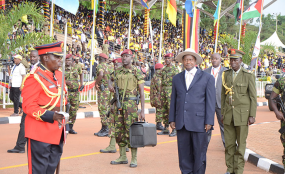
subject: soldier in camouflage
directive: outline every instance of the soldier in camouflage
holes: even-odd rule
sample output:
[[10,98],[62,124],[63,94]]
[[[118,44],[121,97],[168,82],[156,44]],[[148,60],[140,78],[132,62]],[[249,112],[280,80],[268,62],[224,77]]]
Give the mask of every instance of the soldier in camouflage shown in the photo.
[[[274,85],[273,90],[269,99],[269,101],[273,110],[275,114],[277,119],[280,120],[281,124],[281,127],[284,127],[285,125],[285,119],[282,112],[280,112],[278,108],[276,102],[275,103],[273,99],[274,99],[280,95],[278,94],[281,94],[281,98],[283,101],[284,104],[285,102],[285,77],[281,77],[276,81]],[[284,149],[283,152],[282,161],[285,169],[285,133],[284,133],[280,135],[280,139]]]
[[[114,109],[116,103],[113,103],[110,107],[108,122],[109,124],[108,123],[109,132],[110,142],[108,147],[104,149],[101,149],[100,152],[105,153],[115,153],[117,151],[115,146],[116,142],[115,135],[115,115],[116,113]],[[117,58],[119,59],[115,59],[112,61],[114,65],[114,70],[115,70],[122,66],[122,62],[121,58]],[[113,73],[110,75],[113,76]],[[112,81],[114,80],[112,79],[111,79]],[[129,151],[127,150],[126,150],[127,152]]]
[[163,68],[161,74],[161,95],[159,95],[159,98],[162,103],[162,111],[163,119],[162,117],[163,122],[165,125],[165,129],[158,133],[156,134],[161,135],[168,135],[171,137],[176,136],[176,131],[177,130],[173,129],[170,135],[169,132],[169,124],[168,117],[170,109],[170,104],[172,89],[172,77],[179,73],[179,71],[176,66],[171,64],[173,58],[173,54],[171,53],[169,53],[164,56],[165,60],[166,67]]
[[71,106],[70,105],[69,116],[70,114],[69,123],[69,133],[72,134],[77,134],[77,132],[75,132],[73,128],[76,118],[77,113],[79,106],[79,87],[78,78],[80,75],[80,82],[82,86],[83,84],[83,75],[82,70],[80,66],[72,66],[73,64],[72,59],[72,55],[70,54],[66,56],[65,78],[65,79],[68,90],[68,102],[69,102]]
[[97,76],[96,74],[97,80],[96,78],[96,83],[95,87],[98,92],[98,108],[101,120],[101,125],[102,125],[101,129],[98,133],[94,133],[94,135],[96,135],[100,137],[103,137],[108,136],[109,131],[108,126],[108,121],[107,114],[110,108],[109,109],[110,96],[110,92],[108,88],[108,82],[110,79],[110,75],[113,71],[113,68],[109,65],[107,63],[108,57],[106,54],[102,53],[100,54],[99,55],[99,64],[97,67],[97,72],[96,70]]
[[[118,143],[120,151],[120,157],[110,163],[114,165],[119,164],[127,164],[128,160],[126,156],[126,144],[130,147],[129,136],[129,132],[131,124],[139,120],[137,119],[143,120],[145,119],[144,110],[144,80],[142,73],[136,67],[132,66],[132,62],[133,58],[132,51],[127,49],[121,53],[122,58],[122,62],[123,66],[115,70],[114,77],[118,85],[119,89],[120,98],[122,99],[121,104],[122,102],[122,109],[118,112],[120,113],[115,115],[115,132],[116,142]],[[137,148],[131,148],[131,153],[132,155],[130,167],[137,167]],[[141,102],[141,111],[139,115],[138,114],[137,100],[139,99],[138,94],[143,97],[140,98]],[[110,90],[114,93],[114,89],[111,84],[111,81],[109,81]],[[117,109],[115,106],[115,111],[119,111]]]
[[161,91],[161,73],[163,66],[163,64],[159,63],[158,62],[155,66],[155,73],[152,79],[151,78],[150,93],[150,100],[151,106],[156,108],[156,129],[159,130],[164,130],[164,128],[161,123],[162,121],[163,123],[162,107],[161,103],[158,97],[160,95]]

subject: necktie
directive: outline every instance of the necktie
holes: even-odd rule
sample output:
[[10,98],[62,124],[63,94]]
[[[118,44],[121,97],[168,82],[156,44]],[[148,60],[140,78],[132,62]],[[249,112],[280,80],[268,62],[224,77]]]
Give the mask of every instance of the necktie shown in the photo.
[[234,81],[237,75],[237,72],[234,71],[234,75],[233,80]]

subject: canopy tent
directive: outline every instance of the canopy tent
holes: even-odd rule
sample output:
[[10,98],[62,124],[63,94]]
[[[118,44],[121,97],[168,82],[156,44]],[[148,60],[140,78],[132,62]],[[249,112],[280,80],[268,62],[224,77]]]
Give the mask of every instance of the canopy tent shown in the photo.
[[278,36],[276,30],[273,35],[266,40],[262,42],[261,41],[261,45],[272,45],[276,47],[280,47],[285,48],[285,46],[281,41]]

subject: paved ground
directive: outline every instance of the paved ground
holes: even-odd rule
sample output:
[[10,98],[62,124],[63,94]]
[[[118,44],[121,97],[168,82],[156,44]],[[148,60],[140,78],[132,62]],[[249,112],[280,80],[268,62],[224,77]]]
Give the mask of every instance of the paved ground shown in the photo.
[[[109,138],[100,138],[93,135],[94,132],[100,130],[100,123],[99,118],[88,118],[86,119],[77,120],[75,127],[76,131],[80,134],[74,135],[69,135],[65,146],[61,164],[61,173],[66,174],[79,174],[104,173],[109,174],[113,173],[124,174],[132,173],[141,174],[154,174],[161,173],[168,174],[180,173],[178,163],[177,146],[176,137],[172,138],[165,136],[158,136],[158,145],[155,147],[140,148],[138,152],[138,167],[134,169],[129,168],[128,165],[123,165],[113,166],[108,163],[118,157],[119,153],[111,154],[103,154],[99,153],[99,150],[106,147],[109,142]],[[19,128],[19,124],[4,124],[0,126],[1,137],[0,135],[0,157],[0,174],[4,174],[27,173],[27,154],[10,154],[6,153],[7,150],[14,147]],[[222,146],[219,129],[216,122],[216,125],[207,154],[207,174],[223,174],[226,170],[224,158],[224,150]],[[258,133],[265,128],[261,127],[270,124],[261,124],[250,127],[250,132],[248,140],[248,144],[253,148],[259,149],[257,148],[265,142],[272,142],[265,139],[262,141],[258,139],[254,139],[255,135],[263,136],[269,132]],[[274,112],[269,112],[267,107],[258,107],[257,119],[257,123],[268,121],[277,121],[273,113]],[[262,174],[266,172],[246,162],[244,174]],[[280,148],[282,152],[282,147],[277,136],[277,139],[273,148],[268,148],[270,157],[273,150],[276,151],[276,159],[281,159]],[[146,116],[148,122],[154,122],[154,114],[150,114]],[[127,153],[129,160],[131,159],[131,154]],[[264,146],[270,146],[268,144]]]

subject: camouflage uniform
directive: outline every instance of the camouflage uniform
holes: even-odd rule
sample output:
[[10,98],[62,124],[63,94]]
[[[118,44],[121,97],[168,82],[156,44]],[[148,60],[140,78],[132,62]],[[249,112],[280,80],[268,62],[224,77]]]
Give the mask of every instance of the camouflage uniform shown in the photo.
[[172,80],[173,76],[174,76],[179,73],[179,72],[178,68],[173,65],[169,66],[171,67],[167,67],[167,66],[162,69],[161,76],[161,83],[162,89],[161,93],[162,111],[163,117],[162,119],[164,124],[168,125],[168,117],[170,109],[170,104],[172,89]]
[[161,71],[163,70],[156,70],[156,71],[152,79],[151,78],[150,93],[150,100],[151,106],[156,108],[156,122],[163,122],[162,107],[161,101],[159,100],[157,96],[161,94]]
[[[275,83],[273,89],[273,91],[277,94],[285,95],[284,93],[285,89],[285,78],[283,77],[279,78]],[[280,139],[284,149],[283,148],[283,152],[282,161],[285,169],[285,133],[284,133],[280,135]],[[285,122],[281,120],[281,127],[285,126]],[[284,97],[281,97],[283,101],[283,103],[285,102]]]
[[107,114],[109,110],[110,106],[109,104],[110,100],[110,92],[108,86],[108,82],[110,78],[110,74],[114,71],[113,70],[110,65],[109,65],[105,62],[101,63],[97,66],[97,77],[98,77],[100,72],[103,71],[103,77],[100,84],[97,84],[100,86],[102,83],[105,89],[104,90],[104,91],[99,90],[98,93],[98,108],[101,120],[102,125],[106,126],[107,124],[108,126],[108,121]]
[[82,68],[79,66],[78,66],[74,65],[76,66],[66,67],[65,70],[65,80],[71,82],[71,85],[67,85],[68,89],[68,102],[71,104],[69,114],[70,115],[69,122],[69,124],[74,124],[76,119],[76,115],[79,107],[79,94],[80,94],[78,90],[79,89],[79,85],[78,78],[81,73],[82,75]]
[[[135,100],[126,100],[122,102],[122,110],[120,110],[120,114],[115,114],[115,133],[116,141],[120,147],[125,147],[127,144],[130,148],[129,135],[129,131],[131,124],[137,121],[138,121],[138,108]],[[144,82],[144,78],[141,72],[141,71],[135,67],[133,65],[131,69],[127,69],[123,67],[118,68],[115,72],[115,76],[117,84],[118,84],[120,96],[123,98],[124,89],[126,89],[124,98],[126,99],[130,97],[136,97],[139,92],[139,84],[145,83]],[[117,111],[117,109],[115,106],[115,111]]]

